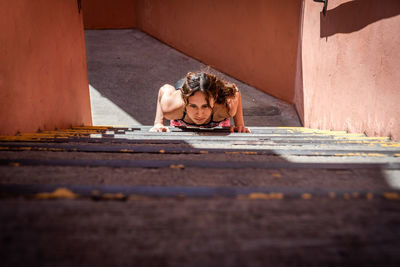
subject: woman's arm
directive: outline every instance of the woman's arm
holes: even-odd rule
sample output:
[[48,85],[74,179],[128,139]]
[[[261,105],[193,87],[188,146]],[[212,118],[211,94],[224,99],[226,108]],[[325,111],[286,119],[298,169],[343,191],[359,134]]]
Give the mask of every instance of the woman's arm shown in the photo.
[[237,91],[234,97],[229,99],[227,99],[227,104],[229,115],[233,118],[235,126],[231,128],[231,132],[235,131],[236,132],[250,133],[249,129],[245,127],[243,116],[242,101],[240,91]]
[[226,99],[226,104],[215,104],[213,109],[214,115],[214,117],[217,121],[222,120],[228,117],[233,117],[234,122],[235,126],[230,128],[232,133],[233,131],[240,132],[248,132],[249,134],[250,130],[249,129],[245,127],[244,123],[242,105],[241,96],[240,91],[237,91],[233,97],[230,97]]
[[160,88],[157,99],[156,116],[155,115],[154,126],[149,131],[156,132],[164,132],[169,131],[168,127],[164,127],[164,119],[177,119],[182,117],[183,113],[184,106],[184,102],[181,96],[181,92],[179,90],[175,90],[173,86],[166,84]]

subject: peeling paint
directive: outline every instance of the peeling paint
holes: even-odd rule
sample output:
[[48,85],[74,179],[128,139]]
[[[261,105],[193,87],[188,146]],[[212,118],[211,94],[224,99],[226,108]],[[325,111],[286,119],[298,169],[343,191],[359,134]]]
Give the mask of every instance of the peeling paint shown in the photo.
[[57,148],[38,148],[39,151],[48,151],[57,152],[61,152],[66,151],[65,149]]
[[381,145],[383,147],[399,147],[400,149],[400,143],[386,143]]
[[395,200],[400,200],[400,195],[398,193],[392,192],[384,192],[383,195],[386,199]]
[[122,193],[106,193],[102,195],[102,198],[108,200],[125,200],[126,198],[124,194]]
[[358,153],[345,153],[341,154],[334,154],[334,156],[359,156],[362,154]]
[[335,154],[333,155],[338,157],[351,156],[355,156],[372,157],[383,157],[387,155],[380,153],[354,153],[350,152],[348,153],[341,153]]
[[384,157],[385,155],[386,154],[378,153],[362,153],[362,156],[375,157]]
[[80,196],[74,193],[70,190],[66,188],[58,188],[52,192],[49,192],[39,193],[34,196],[38,199],[58,199],[62,198],[69,199],[74,199]]
[[124,152],[134,152],[134,150],[132,149],[122,149],[119,151]]
[[171,164],[169,167],[173,169],[183,169],[184,167],[184,165],[182,164],[178,164],[174,165],[176,164]]
[[109,130],[107,129],[112,128],[115,126],[75,126],[70,129],[75,130],[82,130],[86,129],[91,130]]
[[248,199],[262,199],[266,200],[275,199],[283,199],[284,197],[285,196],[281,193],[276,193],[273,192],[269,193],[251,193],[248,195]]
[[150,197],[139,195],[132,194],[128,196],[128,200],[134,201],[143,200],[147,200],[151,199]]
[[241,152],[241,154],[248,155],[258,155],[258,153],[254,151],[255,152],[251,151],[243,151],[245,152]]

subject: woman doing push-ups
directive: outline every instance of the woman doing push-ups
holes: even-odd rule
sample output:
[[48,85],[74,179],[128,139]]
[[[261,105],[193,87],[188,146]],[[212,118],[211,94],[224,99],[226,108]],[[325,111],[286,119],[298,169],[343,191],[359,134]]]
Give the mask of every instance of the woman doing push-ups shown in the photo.
[[[154,125],[149,131],[158,132],[162,132],[169,131],[168,127],[164,126],[164,119],[171,119],[170,126],[196,127],[203,128],[211,128],[219,126],[226,127],[230,127],[230,131],[243,132],[250,133],[249,129],[244,126],[243,113],[240,92],[235,84],[220,79],[214,75],[203,71],[197,72],[190,72],[174,86],[166,84],[159,89],[156,113]],[[232,117],[235,125],[231,127],[230,122],[230,117]]]

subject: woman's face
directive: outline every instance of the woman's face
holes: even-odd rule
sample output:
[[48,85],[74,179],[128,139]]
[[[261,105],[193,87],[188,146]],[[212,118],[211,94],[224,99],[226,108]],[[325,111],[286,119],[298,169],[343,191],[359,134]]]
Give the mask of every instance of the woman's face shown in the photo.
[[[202,124],[206,123],[211,116],[212,112],[212,107],[210,107],[207,103],[205,94],[199,91],[196,92],[196,93],[188,98],[188,104],[186,108],[186,112],[189,118],[196,124]],[[210,98],[210,104],[213,105],[213,102]]]

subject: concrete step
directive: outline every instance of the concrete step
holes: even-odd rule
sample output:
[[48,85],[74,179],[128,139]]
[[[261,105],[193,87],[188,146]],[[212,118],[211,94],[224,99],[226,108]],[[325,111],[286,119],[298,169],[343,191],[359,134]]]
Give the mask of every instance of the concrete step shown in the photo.
[[262,154],[268,153],[310,155],[324,155],[333,156],[337,155],[374,156],[383,156],[400,157],[400,142],[392,141],[388,138],[376,137],[368,137],[358,134],[348,134],[343,132],[323,131],[298,127],[252,127],[252,134],[236,133],[231,133],[226,129],[222,128],[197,130],[191,129],[171,128],[171,132],[159,133],[149,132],[150,126],[141,126],[128,128],[104,127],[77,127],[64,130],[52,131],[8,137],[0,137],[0,150],[54,150],[68,151],[73,150],[85,152],[102,152],[161,153],[198,153],[206,151],[210,153],[239,152],[236,150],[247,150],[245,152]]
[[133,198],[125,201],[111,200],[120,196],[108,195],[110,200],[85,198],[81,199],[43,199],[11,198],[0,200],[2,257],[4,256],[4,266],[21,266],[14,262],[23,255],[23,260],[39,264],[62,265],[86,266],[101,261],[101,266],[114,266],[117,259],[118,265],[153,266],[260,266],[271,265],[275,266],[290,265],[318,266],[333,265],[360,266],[358,265],[397,266],[400,259],[398,251],[400,244],[399,216],[400,208],[397,201],[390,201],[380,198],[371,199],[317,198],[268,199],[203,198],[168,197],[156,198]]
[[106,184],[138,186],[142,185],[157,186],[228,186],[265,188],[270,186],[287,188],[296,187],[306,190],[319,188],[325,190],[339,189],[344,190],[388,189],[395,190],[399,189],[400,161],[400,152],[399,143],[385,138],[370,138],[366,136],[301,128],[254,127],[252,134],[231,133],[222,128],[203,130],[172,128],[172,132],[158,133],[149,132],[150,126],[142,126],[127,128],[105,127],[83,127],[0,138],[0,173],[4,174],[2,184],[47,184],[84,184],[102,185]]
[[[146,184],[139,176],[146,177],[151,185],[189,185],[190,183],[180,181],[178,177],[194,176],[193,185],[201,186],[205,185],[222,186],[229,185],[246,186],[250,184],[256,186],[265,186],[269,184],[289,186],[302,184],[294,180],[308,181],[308,185],[325,186],[319,181],[329,181],[328,185],[343,184],[342,190],[352,186],[344,181],[348,179],[356,184],[358,189],[364,189],[370,184],[398,187],[400,170],[400,144],[385,138],[373,138],[341,132],[322,131],[296,127],[254,127],[251,134],[230,133],[227,129],[220,128],[203,130],[172,128],[172,132],[160,133],[149,133],[150,126],[125,128],[111,127],[78,127],[69,129],[31,134],[23,134],[13,137],[0,137],[0,174],[11,179],[4,183],[12,183],[12,175],[17,183],[30,184],[29,175],[37,175],[36,182],[43,184],[50,181],[44,173],[49,172],[62,178],[56,179],[50,183],[73,183],[72,177],[57,173],[58,169],[78,176],[85,176],[84,171],[90,168],[91,175],[110,176],[116,185],[125,180],[115,176],[111,172],[116,169],[121,169],[123,174]],[[246,182],[237,182],[234,178],[238,173]],[[169,174],[164,182],[157,177],[164,175]],[[208,182],[202,183],[202,177],[211,177]],[[101,185],[101,179],[93,179],[91,181]],[[379,182],[372,183],[367,179],[374,179]],[[221,180],[220,175],[228,178]],[[278,181],[283,174],[285,178]],[[174,170],[180,170],[179,175]]]
[[[169,133],[150,133],[148,126],[135,127],[83,127],[0,138],[0,215],[2,219],[0,238],[4,255],[23,255],[28,247],[33,251],[28,259],[37,263],[45,257],[59,259],[58,251],[67,251],[75,261],[99,256],[89,253],[87,247],[106,252],[113,259],[118,258],[127,263],[131,260],[125,251],[147,260],[156,258],[157,265],[165,265],[163,261],[173,256],[175,262],[190,264],[194,256],[207,267],[211,254],[220,260],[219,266],[233,266],[219,255],[236,254],[246,263],[259,258],[261,267],[266,251],[276,254],[279,260],[293,258],[307,265],[321,265],[334,259],[339,263],[355,265],[388,262],[382,255],[391,259],[390,264],[399,262],[400,213],[400,144],[387,138],[372,138],[360,135],[300,128],[254,127],[251,134],[229,133],[226,128],[199,131],[174,128]],[[46,256],[41,255],[39,251],[47,251]],[[315,260],[316,250],[319,258]]]

